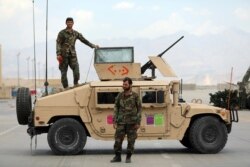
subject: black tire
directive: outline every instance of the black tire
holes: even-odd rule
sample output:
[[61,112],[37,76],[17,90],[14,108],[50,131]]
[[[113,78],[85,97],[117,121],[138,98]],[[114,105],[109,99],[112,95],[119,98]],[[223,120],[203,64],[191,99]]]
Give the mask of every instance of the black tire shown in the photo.
[[181,141],[180,139],[180,143],[187,148],[192,149],[192,146],[189,139],[189,136],[185,134],[185,135]]
[[223,149],[227,141],[228,135],[227,130],[225,124],[215,117],[211,116],[205,116],[195,120],[191,126],[189,136],[190,142],[192,146],[192,148],[199,152],[200,153],[209,154],[213,153],[217,153]]
[[86,143],[87,137],[84,127],[76,120],[71,118],[62,118],[54,123],[50,128],[47,137],[48,143],[51,149],[55,154],[60,155],[73,155],[77,154],[81,151],[82,151]]
[[27,125],[28,123],[28,117],[30,116],[32,108],[31,96],[30,93],[29,88],[21,87],[23,88],[19,88],[17,92],[16,103],[16,111],[18,123],[21,125]]

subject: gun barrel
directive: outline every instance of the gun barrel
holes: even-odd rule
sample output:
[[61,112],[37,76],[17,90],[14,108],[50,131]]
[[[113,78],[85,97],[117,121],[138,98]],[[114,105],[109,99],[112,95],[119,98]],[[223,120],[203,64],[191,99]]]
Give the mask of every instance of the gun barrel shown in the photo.
[[[141,68],[141,74],[145,74],[143,73],[152,66],[152,63],[150,59],[148,62],[144,64]],[[156,56],[160,57],[164,54],[176,44],[185,37],[183,36],[181,37],[175,42],[165,50],[161,53]]]
[[181,40],[185,37],[183,36],[181,37],[175,42],[165,50],[161,53],[158,55],[156,56],[160,57],[164,54],[175,45]]

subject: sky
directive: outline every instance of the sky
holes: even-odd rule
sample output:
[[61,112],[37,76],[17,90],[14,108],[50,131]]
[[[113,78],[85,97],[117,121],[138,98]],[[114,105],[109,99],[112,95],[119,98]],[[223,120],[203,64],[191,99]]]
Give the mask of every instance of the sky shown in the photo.
[[[229,31],[232,39],[239,43],[242,41],[242,37],[244,37],[244,46],[239,45],[234,51],[236,54],[238,50],[247,50],[250,43],[249,35],[250,33],[250,0],[212,0],[208,1],[192,0],[132,0],[105,0],[107,1],[93,0],[89,1],[83,0],[48,0],[48,27],[49,57],[55,56],[55,42],[58,32],[65,28],[65,19],[70,16],[74,18],[74,29],[80,32],[91,42],[104,46],[114,44],[112,41],[136,41],[139,39],[143,39],[148,42],[163,38],[176,39],[180,38],[180,34],[188,34],[192,40],[197,39],[204,39],[210,37],[214,40],[217,37],[226,38]],[[37,60],[40,64],[44,64],[44,49],[40,52],[39,48],[45,48],[46,32],[46,0],[28,0],[0,0],[0,21],[1,25],[0,38],[0,42],[3,51],[4,77],[16,77],[15,62],[17,53],[20,52],[23,63],[23,78],[27,77],[25,63],[26,57],[33,57],[33,4],[35,12],[35,31],[36,43],[38,55]],[[55,59],[50,59],[50,69],[54,71],[53,77],[60,76]],[[79,42],[77,42],[78,53],[88,54],[90,49]],[[242,76],[249,64],[250,60],[248,57],[244,65],[236,75]],[[204,80],[210,77],[211,73],[207,76],[204,72]],[[178,72],[183,76],[192,74]],[[130,42],[137,46],[141,45],[137,42]],[[233,49],[222,46],[223,50]],[[227,66],[224,72],[228,71],[231,69]],[[195,61],[188,63],[195,66]],[[219,71],[221,67],[216,70],[212,69],[212,71]],[[126,44],[122,42],[116,45]],[[209,54],[206,58],[209,59]],[[85,67],[84,71],[88,70]],[[234,46],[230,44],[228,46]],[[245,57],[247,53],[244,53]],[[192,78],[192,76],[187,77]]]

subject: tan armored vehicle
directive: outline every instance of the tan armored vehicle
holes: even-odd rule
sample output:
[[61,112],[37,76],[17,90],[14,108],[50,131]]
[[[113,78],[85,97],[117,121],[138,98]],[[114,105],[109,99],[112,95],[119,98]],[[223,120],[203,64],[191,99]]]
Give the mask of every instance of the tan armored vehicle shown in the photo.
[[[32,136],[44,133],[48,133],[47,137],[49,145],[53,152],[60,155],[78,154],[84,147],[88,136],[100,140],[114,140],[114,134],[115,130],[112,125],[114,102],[118,93],[122,91],[122,78],[129,77],[133,79],[133,90],[139,94],[142,102],[142,119],[140,128],[138,130],[138,140],[179,140],[185,147],[193,149],[200,153],[216,153],[222,150],[227,142],[228,134],[231,130],[232,122],[238,118],[237,111],[229,111],[225,109],[202,104],[197,104],[187,103],[183,101],[179,103],[179,81],[154,80],[156,67],[165,77],[171,77],[175,76],[174,72],[166,62],[161,57],[169,48],[161,54],[157,56],[149,57],[149,61],[141,67],[141,63],[134,63],[134,54],[133,47],[116,47],[112,48],[100,48],[95,50],[94,65],[100,81],[89,82],[68,90],[36,99],[32,110],[30,93],[28,88],[20,88],[17,97],[17,118],[20,125],[28,125],[27,133]],[[148,77],[142,76],[147,69],[152,69],[152,76]]]

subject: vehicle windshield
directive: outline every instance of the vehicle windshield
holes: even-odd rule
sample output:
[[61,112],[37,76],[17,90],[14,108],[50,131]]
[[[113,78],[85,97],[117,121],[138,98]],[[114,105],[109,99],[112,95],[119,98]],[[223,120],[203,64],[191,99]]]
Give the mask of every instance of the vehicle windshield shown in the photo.
[[113,48],[99,48],[95,50],[95,63],[133,63],[133,56],[134,58],[133,51],[133,47],[120,47],[115,48],[111,47]]

